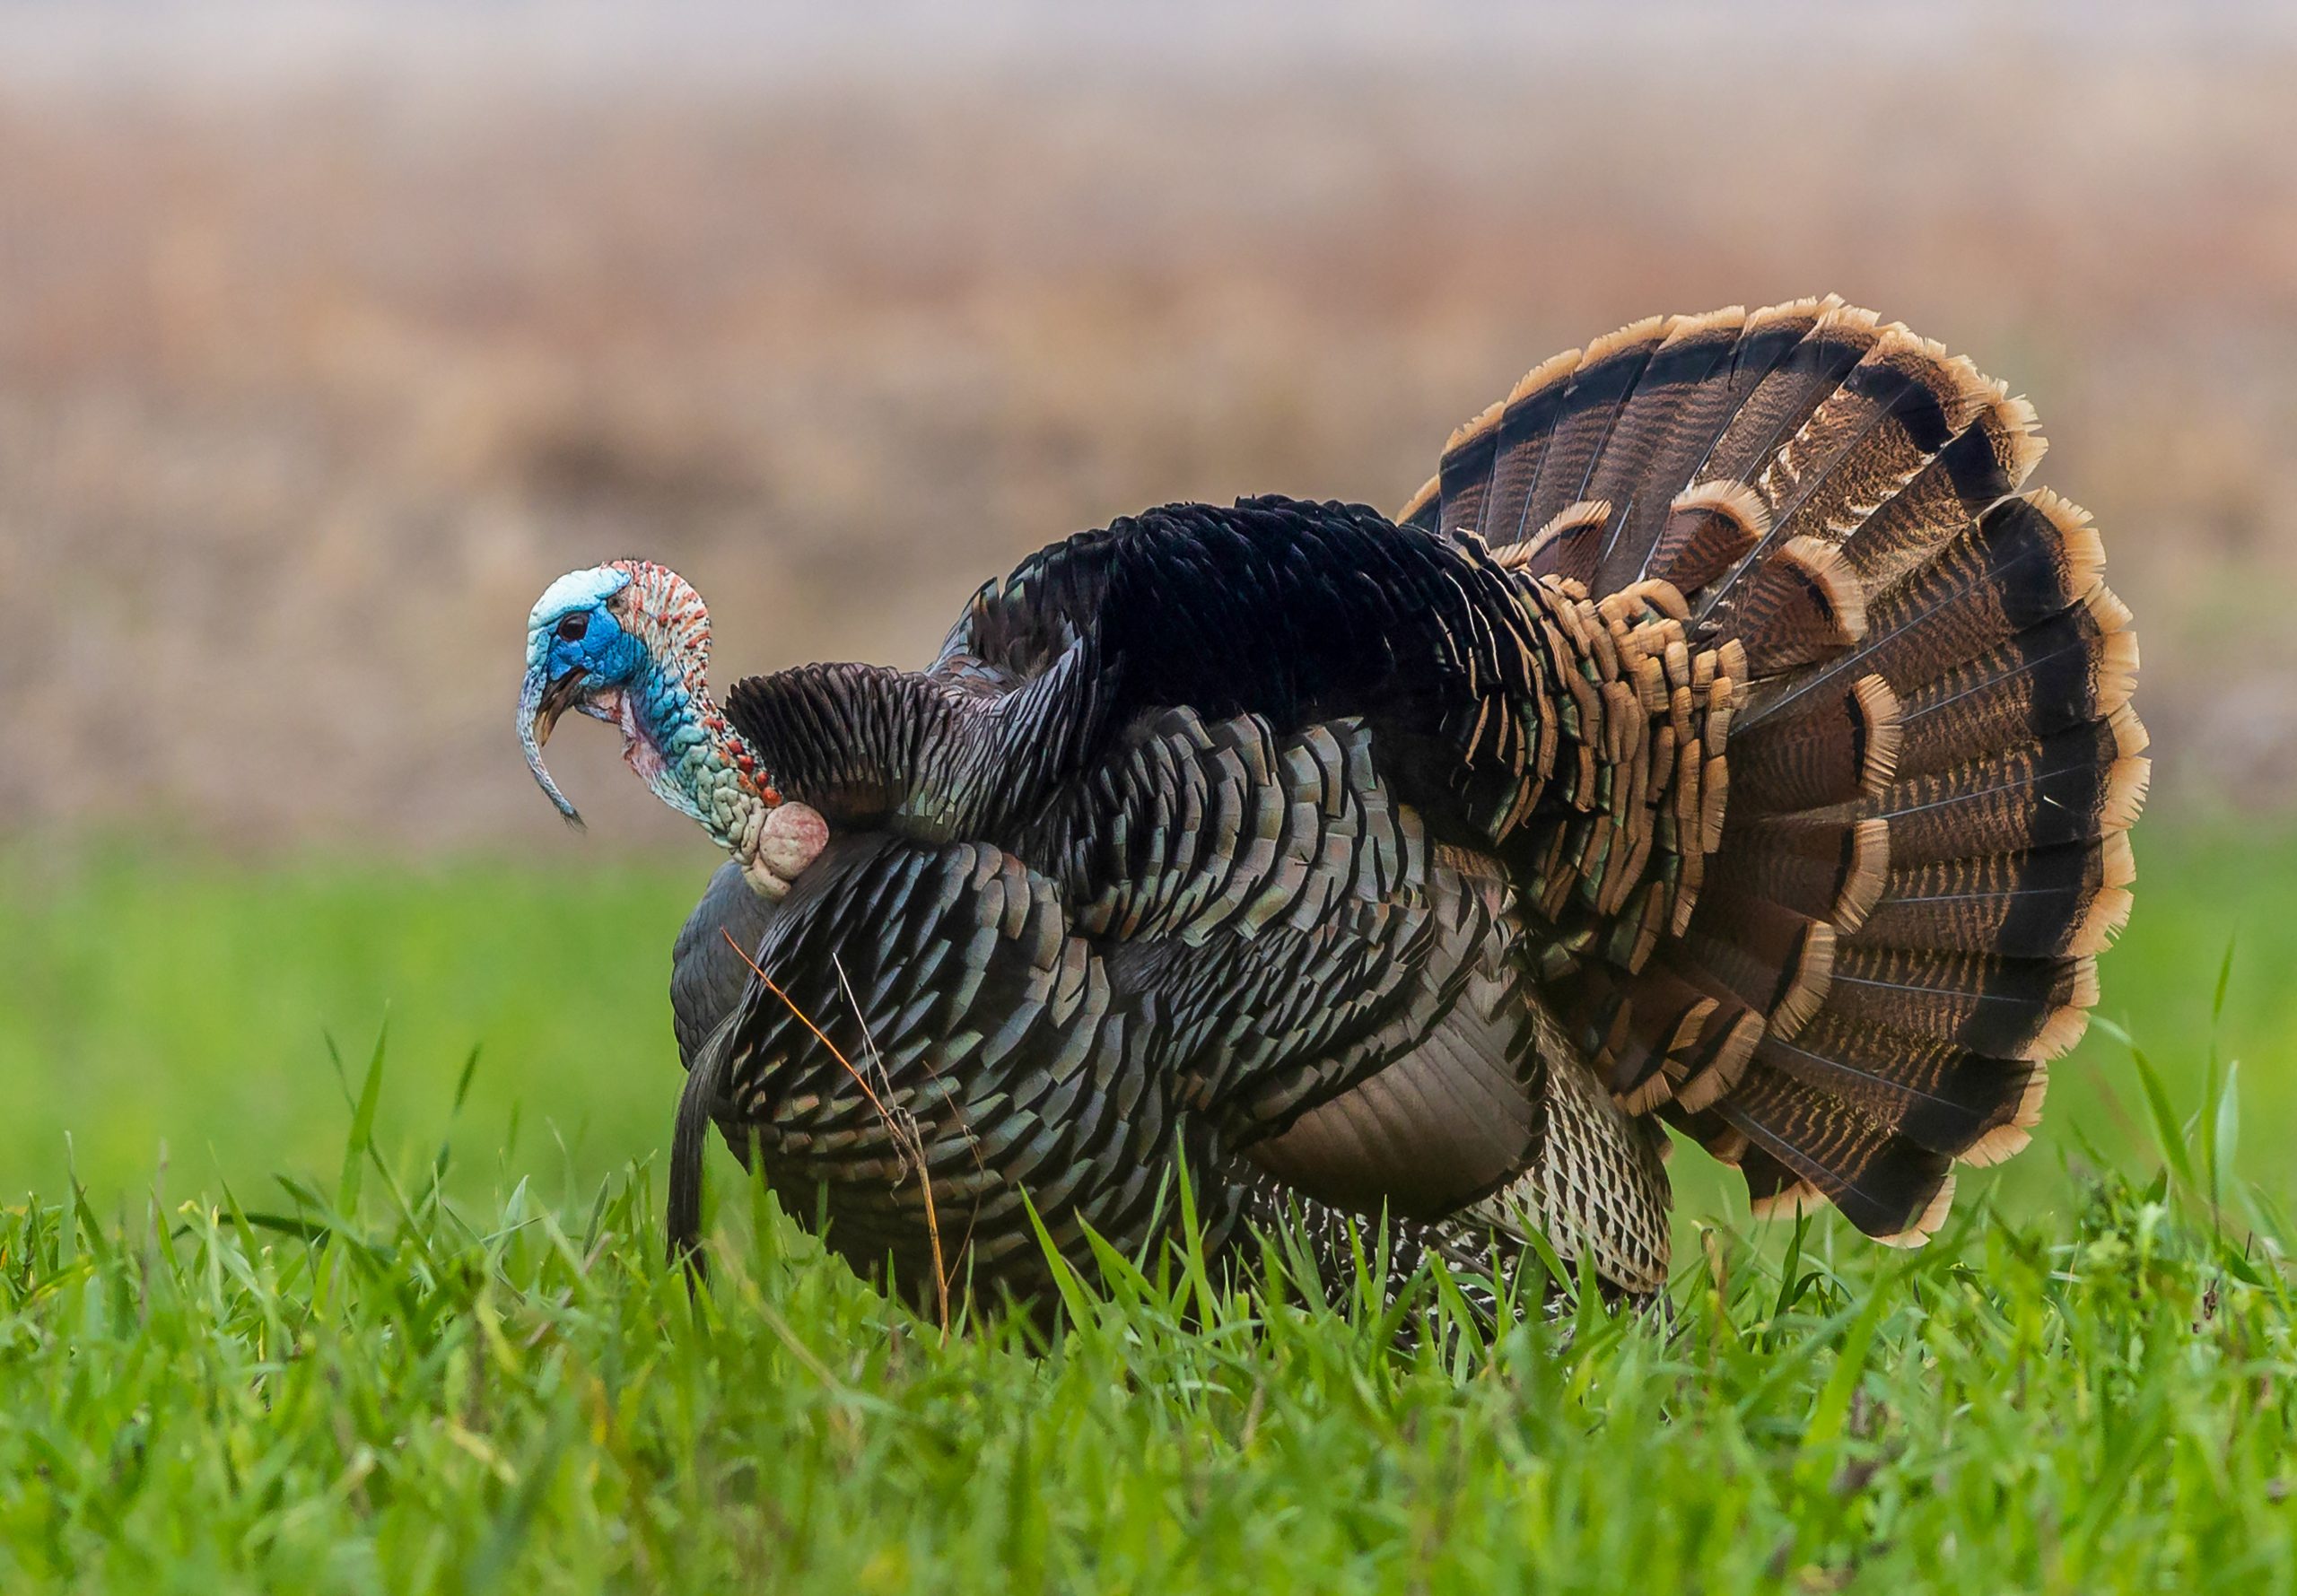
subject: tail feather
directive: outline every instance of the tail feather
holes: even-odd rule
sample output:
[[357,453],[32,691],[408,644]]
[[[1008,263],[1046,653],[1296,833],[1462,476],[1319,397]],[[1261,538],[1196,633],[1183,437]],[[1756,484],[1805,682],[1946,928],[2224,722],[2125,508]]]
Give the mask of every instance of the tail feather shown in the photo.
[[1741,1162],[1757,1213],[1799,1207],[1807,1193],[1824,1196],[1865,1233],[1885,1242],[1917,1242],[1943,1221],[1951,1196],[1952,1156],[1878,1126],[1854,1104],[1768,1064],[1757,1063],[1739,1089],[1718,1104],[1716,1112],[1744,1138],[1748,1148]]
[[1648,577],[1666,582],[1683,592],[1698,591],[1719,578],[1761,542],[1771,526],[1769,509],[1750,485],[1739,482],[1718,481],[1691,486],[1674,497],[1640,570]]
[[1935,1037],[1998,1058],[2043,1059],[2066,1051],[2057,1042],[2067,1010],[2084,1010],[2097,999],[2094,962],[2086,955],[2063,960],[1872,946],[1856,939],[1837,950],[1826,1012],[1856,1023],[1886,1026],[1912,1035]]
[[1981,856],[1902,867],[1887,876],[1882,903],[1863,928],[1864,946],[2048,958],[2095,954],[2109,942],[2128,913],[2133,868],[2127,833],[2112,833],[2095,845],[2078,842],[2004,855]]
[[2096,614],[2085,604],[2012,636],[1991,650],[1949,669],[1911,694],[1902,704],[1899,777],[1907,778],[1947,770],[1975,754],[2110,718],[2128,703],[2138,660],[2135,635],[2126,631],[2104,632]]
[[1941,448],[1934,458],[1843,541],[1846,554],[1873,591],[1886,592],[1929,562],[1938,547],[1941,528],[1967,525],[2022,487],[2047,449],[2031,406],[2022,397],[1999,399],[1987,406],[1967,430]]
[[2127,918],[2135,868],[2127,838],[2149,781],[2145,733],[2130,706],[2139,653],[2127,611],[2102,583],[2103,546],[2083,510],[2026,481],[2046,449],[2030,406],[1939,346],[1831,298],[1640,323],[1542,366],[1460,435],[1407,519],[1484,545],[1522,579],[1584,582],[1595,598],[1664,583],[1696,647],[1737,647],[1728,738],[1711,774],[1704,884],[1684,924],[1638,928],[1623,968],[1567,960],[1550,978],[1618,1102],[1665,1115],[1742,1173],[1761,1211],[1824,1198],[1878,1239],[1917,1243],[1943,1219],[1956,1163],[1992,1164],[2022,1147],[2044,1101],[2048,1061],[2078,1040],[2097,995],[2094,959]]
[[[1795,714],[1804,702],[1863,676],[1879,674],[1902,690],[1918,686],[2100,592],[2101,545],[2084,519],[2054,495],[2037,494],[2001,501],[1961,536],[1940,545],[1933,563],[1910,574],[1888,592],[1865,600],[1866,636],[1812,669],[1761,683],[1738,721],[1742,730]],[[2119,630],[2101,620],[2101,630]]]
[[1807,536],[1830,545],[1840,544],[1870,512],[1905,485],[1977,413],[1994,391],[1972,369],[1895,327],[1865,336],[1866,348],[1859,362],[1764,464],[1748,467],[1751,479],[1772,512],[1773,530],[1734,576],[1716,584],[1695,612],[1727,628],[1744,590],[1737,579],[1759,571],[1772,549],[1792,537]]
[[1681,942],[1682,951],[1751,1008],[1766,1016],[1770,1034],[1790,1034],[1824,1002],[1833,980],[1836,935],[1831,925],[1760,899],[1741,898],[1709,889]]
[[1830,697],[1798,697],[1795,716],[1773,718],[1749,728],[1742,716],[1729,746],[1734,793],[1742,810],[1754,814],[1783,814],[1821,809],[1888,790],[1894,778],[1903,734],[1903,708],[1896,693],[1882,676],[1869,673]]
[[1867,635],[1869,627],[1864,587],[1834,545],[1818,538],[1798,536],[1786,542],[1757,569],[1742,598],[1734,624],[1745,638],[1749,665],[1758,677],[1772,676],[1795,666],[1820,662],[1852,647]]
[[1908,865],[2100,840],[2133,824],[2150,775],[2144,728],[2127,704],[2106,718],[1995,751],[1964,764],[1894,782],[1864,807],[1873,816],[1889,822],[1893,863]]
[[1574,502],[1586,500],[1596,467],[1611,442],[1617,423],[1664,336],[1664,318],[1653,318],[1627,327],[1588,345],[1560,400],[1562,414],[1549,434],[1537,473],[1528,485],[1523,524],[1537,526]]
[[1919,1035],[1857,1025],[1829,1014],[1798,1039],[1765,1041],[1756,1055],[1759,1063],[1851,1105],[1873,1124],[1934,1153],[1958,1155],[1994,1130],[2013,1124],[2039,1068],[2029,1061],[1994,1059]]
[[1887,824],[1877,819],[1841,821],[1791,816],[1773,818],[1738,828],[1743,845],[1712,860],[1707,876],[1707,894],[1758,899],[1814,920],[1823,920],[1843,934],[1860,930],[1890,881]]
[[1634,572],[1625,581],[1648,574],[1644,561],[1671,506],[1663,500],[1636,499],[1654,483],[1688,480],[1693,466],[1712,443],[1729,402],[1728,364],[1736,356],[1746,318],[1742,307],[1706,315],[1671,318],[1634,390],[1622,404],[1603,447],[1592,466],[1583,497],[1618,503],[1621,510],[1604,559],[1610,567]]
[[1692,481],[1752,480],[1831,395],[1873,345],[1879,326],[1876,317],[1830,297],[1782,307],[1777,327],[1797,329],[1798,336],[1752,384],[1693,475]]
[[1838,545],[1908,484],[2002,392],[1963,360],[1896,327],[1883,327],[1858,364],[1791,440],[1765,465],[1756,484],[1772,508],[1777,541],[1804,536]]

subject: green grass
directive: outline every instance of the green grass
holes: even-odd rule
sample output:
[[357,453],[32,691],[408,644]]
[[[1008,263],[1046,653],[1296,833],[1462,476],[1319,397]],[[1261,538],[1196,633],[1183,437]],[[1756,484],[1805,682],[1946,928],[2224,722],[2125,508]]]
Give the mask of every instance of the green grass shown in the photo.
[[[2283,1589],[2297,1580],[2292,1297],[2265,1233],[2282,1234],[2297,937],[2275,910],[2297,872],[2297,842],[2197,831],[2142,836],[2139,913],[2105,969],[2105,1007],[2154,1063],[2153,1093],[2125,1046],[2100,1033],[2063,1064],[2039,1146],[1997,1177],[1973,1176],[1949,1233],[1917,1254],[1873,1250],[1835,1225],[1751,1226],[1724,1183],[1676,1159],[1683,1218],[1673,1316],[1515,1324],[1491,1347],[1397,1352],[1378,1317],[1208,1294],[1183,1269],[1080,1284],[1060,1334],[991,1321],[949,1338],[885,1304],[716,1161],[722,1268],[698,1313],[658,1260],[658,1167],[677,1082],[662,994],[668,942],[703,872],[302,868],[254,872],[127,856],[8,861],[0,874],[0,1068],[10,1085],[0,1173],[35,1196],[0,1215],[0,1591],[1205,1590]],[[2241,1173],[2221,1215],[2207,1199],[2213,1145]]]
[[474,1047],[479,1051],[464,1125],[490,1155],[465,1170],[470,1190],[487,1190],[505,1173],[586,1184],[664,1144],[679,1076],[667,1020],[669,944],[710,870],[703,854],[685,869],[598,867],[592,849],[576,868],[555,872],[475,863],[416,867],[326,862],[243,872],[217,862],[164,863],[142,855],[101,853],[52,864],[23,855],[0,865],[0,1072],[10,1083],[8,1116],[0,1125],[0,1189],[60,1188],[69,1138],[79,1177],[103,1208],[147,1187],[163,1163],[170,1182],[196,1188],[327,1166],[339,1155],[345,1096],[330,1043],[357,1065],[387,1027],[393,1069],[380,1133],[386,1146],[435,1130]]

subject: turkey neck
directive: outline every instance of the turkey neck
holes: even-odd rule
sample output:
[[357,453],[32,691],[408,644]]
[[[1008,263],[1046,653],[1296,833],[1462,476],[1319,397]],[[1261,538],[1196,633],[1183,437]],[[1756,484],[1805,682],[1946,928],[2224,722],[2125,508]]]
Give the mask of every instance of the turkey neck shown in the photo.
[[767,815],[783,801],[770,774],[727,720],[706,686],[710,630],[706,611],[690,586],[663,567],[633,562],[622,622],[645,646],[649,666],[612,706],[624,734],[625,759],[662,800],[697,821],[716,843],[747,866],[754,861]]
[[780,799],[738,735],[731,729],[703,685],[659,669],[624,698],[623,711],[627,758],[659,797],[699,823],[712,840],[739,859],[749,856],[766,815]]

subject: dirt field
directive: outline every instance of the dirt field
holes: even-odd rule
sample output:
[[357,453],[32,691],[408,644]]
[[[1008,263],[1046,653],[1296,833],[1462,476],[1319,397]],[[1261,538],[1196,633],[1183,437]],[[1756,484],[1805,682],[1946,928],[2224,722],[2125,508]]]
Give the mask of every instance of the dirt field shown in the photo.
[[[810,71],[522,70],[518,49],[361,58],[177,81],[159,67],[0,73],[0,835],[132,826],[254,847],[362,837],[402,845],[563,848],[508,735],[525,609],[568,566],[636,551],[678,564],[713,601],[721,672],[829,657],[921,661],[971,587],[1049,538],[1157,501],[1276,490],[1396,505],[1425,476],[1446,432],[1542,356],[1642,314],[1837,290],[1949,342],[2034,397],[2056,445],[2043,475],[2100,515],[2118,587],[2140,615],[2164,806],[2279,805],[2297,785],[2297,109],[2286,31],[2217,18],[2213,31],[2008,28],[1975,11],[1927,34],[1784,10],[1741,29],[1515,27],[1482,51],[1470,25],[1410,49],[1354,36],[1325,49],[1070,47]],[[560,775],[618,848],[681,835],[613,765],[608,738],[572,734]]]

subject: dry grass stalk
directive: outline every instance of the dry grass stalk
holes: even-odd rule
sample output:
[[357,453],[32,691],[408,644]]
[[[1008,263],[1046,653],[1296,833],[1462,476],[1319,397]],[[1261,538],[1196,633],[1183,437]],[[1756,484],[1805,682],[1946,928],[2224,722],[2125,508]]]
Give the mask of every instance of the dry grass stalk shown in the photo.
[[721,929],[721,936],[766,990],[781,1000],[852,1078],[886,1129],[905,1160],[913,1160],[921,1182],[935,1281],[938,1321],[944,1338],[949,1331],[949,1277],[943,1253],[935,1200],[921,1132],[913,1115],[890,1108],[864,1076],[810,1016],[764,970],[728,931]]

